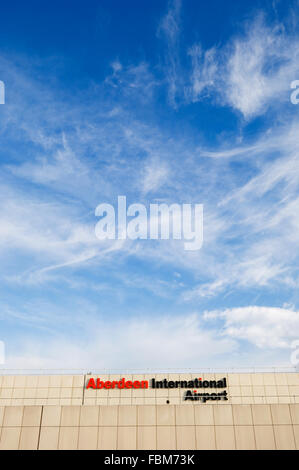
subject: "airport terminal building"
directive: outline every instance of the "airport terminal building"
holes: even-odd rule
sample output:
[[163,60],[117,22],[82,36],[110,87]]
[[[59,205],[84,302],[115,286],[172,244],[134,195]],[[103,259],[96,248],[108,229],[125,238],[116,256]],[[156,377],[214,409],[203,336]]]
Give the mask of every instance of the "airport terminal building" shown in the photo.
[[258,450],[271,449],[275,450],[299,449],[299,372],[293,372],[212,373],[202,372],[145,374],[92,374],[67,374],[15,375],[1,371],[4,375],[0,375],[0,450],[10,449],[27,450],[87,449],[112,450],[187,450],[216,449]]

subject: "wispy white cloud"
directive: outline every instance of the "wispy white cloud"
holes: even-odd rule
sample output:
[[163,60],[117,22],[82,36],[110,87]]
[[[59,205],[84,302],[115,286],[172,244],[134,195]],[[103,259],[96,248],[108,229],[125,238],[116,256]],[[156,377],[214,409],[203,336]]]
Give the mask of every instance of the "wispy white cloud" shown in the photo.
[[[299,71],[298,61],[299,55],[299,38],[297,32],[287,32],[283,24],[278,21],[269,27],[262,12],[249,21],[237,35],[226,43],[216,45],[206,50],[198,42],[184,51],[180,46],[180,36],[182,32],[182,27],[180,23],[180,13],[181,3],[175,1],[170,4],[168,12],[163,18],[160,25],[159,31],[163,33],[167,41],[165,64],[165,72],[168,85],[169,102],[175,107],[192,103],[208,98],[219,106],[229,105],[236,111],[240,112],[247,121],[259,115],[265,114],[269,108],[276,109],[283,104],[287,105],[289,98],[291,81],[296,79]],[[182,66],[187,54],[191,60],[190,67]]]
[[181,26],[180,25],[181,0],[171,0],[169,3],[168,11],[161,21],[158,30],[158,35],[164,37],[166,42],[165,65],[165,72],[168,85],[168,96],[170,104],[175,107],[177,106],[177,94],[183,83],[182,78],[182,69],[180,63],[180,58],[179,43]]
[[223,89],[227,103],[237,110],[241,112],[246,119],[265,113],[268,107],[282,101],[287,101],[291,81],[296,77],[298,72],[299,40],[297,36],[286,35],[283,25],[267,26],[261,15],[255,21],[248,24],[246,32],[234,40],[226,61],[223,65],[224,73]]
[[56,271],[66,267],[77,267],[90,261],[95,260],[99,261],[111,255],[113,251],[124,250],[124,241],[117,241],[112,244],[104,241],[100,242],[95,236],[93,220],[88,217],[82,218],[82,213],[75,203],[68,200],[64,202],[47,199],[43,201],[36,196],[24,194],[24,192],[7,185],[1,191],[0,218],[1,222],[0,235],[1,245],[0,254],[3,266],[7,264],[5,260],[18,253],[18,261],[14,269],[14,274],[2,274],[2,278],[13,283],[17,281],[29,284],[39,283],[48,279],[46,274],[52,271]]
[[[109,202],[111,195],[128,192],[143,199],[152,195],[161,196],[165,202],[192,202],[205,204],[204,237],[204,250],[191,256],[183,252],[183,246],[178,243],[160,243],[135,246],[134,253],[141,259],[169,263],[177,269],[182,268],[203,279],[195,288],[187,288],[185,298],[209,297],[224,291],[227,287],[246,286],[268,286],[273,281],[283,280],[289,285],[297,279],[290,267],[297,251],[295,239],[296,227],[297,150],[298,144],[296,138],[298,127],[296,121],[290,128],[271,132],[251,145],[246,144],[208,152],[196,147],[177,136],[171,136],[122,112],[113,117],[113,125],[103,129],[101,120],[91,121],[88,127],[82,125],[82,118],[76,108],[76,117],[70,131],[63,136],[51,133],[39,142],[41,149],[36,150],[29,162],[6,165],[5,170],[20,180],[54,192],[45,196],[49,214],[48,218],[34,215],[35,204],[41,210],[37,201],[33,198],[34,203],[25,203],[23,215],[33,206],[27,217],[28,225],[20,228],[16,220],[22,220],[22,214],[14,206],[22,205],[23,195],[19,195],[13,206],[4,210],[5,230],[12,229],[5,241],[13,246],[17,245],[42,256],[37,265],[38,279],[46,278],[44,269],[49,269],[74,265],[81,260],[91,260],[107,250],[94,238],[93,212],[99,202]],[[233,181],[229,164],[230,159],[236,161],[250,159],[254,177]],[[275,189],[279,204],[274,205],[268,198],[268,192]],[[86,147],[97,156],[96,160],[86,157]],[[207,155],[226,157],[207,161],[201,157]],[[268,159],[271,152],[281,154],[282,158]],[[53,232],[44,237],[47,222]],[[39,131],[39,125],[34,121],[32,130]],[[126,246],[122,248],[128,256],[132,251]],[[290,235],[293,234],[293,243],[290,248]],[[45,253],[50,261],[45,265]],[[81,130],[73,133],[73,127]],[[43,113],[43,105],[38,112]],[[99,166],[99,160],[105,164]],[[22,234],[16,239],[16,233]]]
[[188,52],[192,62],[191,77],[191,85],[186,88],[185,93],[187,102],[196,102],[203,98],[204,94],[208,94],[215,86],[215,80],[217,80],[217,73],[218,65],[216,56],[217,52],[215,47],[203,52],[201,45],[195,44]]
[[[240,365],[240,356],[243,366],[269,365],[278,364],[288,365],[288,355],[291,349],[291,344],[298,330],[299,314],[295,311],[283,308],[250,306],[233,309],[206,311],[202,317],[197,313],[190,313],[183,316],[146,316],[107,321],[100,314],[96,317],[85,309],[84,319],[74,312],[72,330],[80,325],[80,337],[71,337],[67,334],[61,334],[50,327],[45,332],[45,316],[39,312],[38,317],[33,313],[30,317],[11,311],[12,318],[19,322],[26,322],[39,329],[43,338],[28,337],[16,346],[13,341],[7,345],[6,368],[64,368],[127,369],[129,364],[132,369],[151,369],[217,367],[230,367]],[[51,312],[52,321],[62,325],[68,320]],[[248,342],[250,348],[247,352],[243,347],[244,341]],[[221,329],[216,323],[222,323]]]
[[119,62],[121,61],[115,60],[111,65],[114,72],[105,79],[105,83],[115,89],[123,93],[123,97],[132,99],[133,98],[143,102],[148,102],[153,98],[153,94],[159,83],[151,71],[149,66],[146,62],[142,62],[136,65],[136,64],[125,66]]
[[283,308],[266,307],[258,306],[250,306],[245,307],[205,312],[204,317],[207,321],[219,319],[223,322],[223,336],[229,338],[241,340],[246,340],[255,346],[262,348],[268,348],[272,349],[279,348],[291,348],[291,343],[293,339],[298,337],[299,325],[299,312]]
[[91,318],[85,318],[85,326],[81,326],[81,337],[76,340],[76,345],[66,334],[63,339],[57,334],[42,342],[37,340],[25,342],[20,346],[22,351],[21,357],[11,346],[11,355],[7,355],[6,367],[29,368],[33,367],[52,368],[62,367],[61,360],[63,356],[63,368],[81,368],[89,367],[126,369],[129,363],[132,368],[197,367],[203,366],[207,362],[216,365],[223,355],[235,353],[238,348],[236,343],[233,339],[220,338],[215,331],[204,330],[197,314],[190,314],[179,317],[166,316],[162,317],[154,317],[130,318],[107,323],[104,319],[95,321]]
[[152,157],[149,161],[146,162],[142,173],[143,173],[141,188],[144,194],[161,189],[161,186],[166,185],[170,177],[170,170],[167,163],[159,158]]
[[[286,287],[295,295],[298,288],[298,119],[291,115],[288,126],[282,127],[276,113],[264,137],[224,139],[215,135],[214,146],[201,143],[201,128],[195,128],[192,135],[174,132],[174,126],[160,125],[153,118],[155,89],[162,84],[153,67],[145,62],[127,65],[118,59],[111,63],[112,71],[103,83],[84,91],[86,100],[76,100],[61,91],[57,94],[35,80],[32,73],[17,70],[10,62],[0,63],[9,70],[14,105],[6,107],[2,117],[3,154],[5,162],[1,168],[0,240],[1,278],[14,287],[31,288],[56,284],[79,292],[88,290],[93,295],[108,291],[123,301],[121,308],[129,318],[114,323],[97,312],[98,323],[84,311],[82,322],[73,324],[80,332],[84,321],[90,326],[81,339],[52,338],[44,345],[37,341],[22,345],[22,358],[13,353],[10,364],[57,366],[63,353],[65,359],[64,367],[84,367],[88,364],[120,367],[119,356],[125,364],[161,367],[161,356],[165,366],[198,366],[199,360],[211,363],[226,355],[229,363],[238,348],[238,342],[247,339],[253,346],[272,348],[267,332],[273,326],[275,346],[282,347],[288,343],[287,326],[298,332],[297,315],[288,308],[260,307],[220,310],[205,315],[217,318],[218,324],[209,327],[201,321],[200,314],[190,315],[186,302],[206,305],[210,301],[223,305],[231,292],[238,295],[255,290],[264,294]],[[168,87],[168,99],[172,106],[185,105],[209,98],[213,106],[228,105],[248,120],[265,112],[276,103],[278,112],[285,92],[288,100],[289,76],[297,72],[298,38],[289,38],[281,28],[270,28],[260,19],[230,43],[205,50],[199,44],[180,50],[180,1],[171,2],[158,31],[167,41],[165,71]],[[94,209],[101,201],[114,203],[120,194],[128,195],[132,202],[152,203],[154,199],[169,203],[204,203],[204,244],[199,253],[186,253],[180,241],[100,243],[94,234]],[[164,300],[177,300],[177,306],[185,315],[156,316],[148,314],[129,319],[130,306],[124,302],[124,295],[134,290],[158,298],[157,306]],[[37,309],[24,311],[10,309],[5,313],[21,322],[31,319],[31,324],[38,324]],[[180,54],[189,52],[192,67],[183,69]],[[118,275],[99,269],[107,259]],[[151,118],[141,117],[140,104],[149,106]],[[52,333],[56,329],[49,326],[46,312],[40,323]],[[180,272],[180,282],[169,281],[169,272]],[[63,326],[73,323],[74,310],[70,309]],[[134,270],[138,262],[147,275]],[[222,336],[219,321],[227,322]],[[83,266],[86,276],[76,277]],[[136,336],[137,348],[141,353],[136,364]],[[237,125],[244,126],[244,120],[240,118]],[[99,294],[95,303],[103,301]]]

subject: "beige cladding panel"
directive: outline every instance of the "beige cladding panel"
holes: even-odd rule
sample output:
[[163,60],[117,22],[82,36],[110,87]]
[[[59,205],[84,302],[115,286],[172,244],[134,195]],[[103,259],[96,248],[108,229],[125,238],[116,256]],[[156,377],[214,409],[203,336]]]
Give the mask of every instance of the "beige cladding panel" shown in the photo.
[[253,423],[252,413],[252,409],[250,405],[234,405],[232,408],[234,424],[239,426],[244,425],[252,425]]
[[299,450],[299,425],[294,425],[293,427],[295,443],[296,445],[296,449]]
[[[225,376],[227,383],[228,400],[213,401],[213,406],[220,405],[243,404],[273,404],[299,403],[299,373],[252,373],[204,374],[200,373],[172,374],[124,374],[118,375],[114,374],[88,375],[43,375],[39,376],[9,375],[0,376],[0,406],[42,406],[46,405],[77,406],[84,404],[89,406],[104,405],[166,405],[168,400],[171,405],[190,405],[191,401],[184,401],[185,388],[151,388],[151,379],[155,377],[155,381],[171,380],[175,382],[183,380],[189,381],[201,377],[203,381],[222,380]],[[131,388],[118,389],[117,382],[123,378],[132,382],[146,380],[149,384],[149,388],[145,389]],[[95,389],[86,387],[88,382],[91,378],[95,380],[115,382],[114,389],[110,388]],[[216,393],[214,388],[200,388],[197,392]],[[217,393],[224,389],[217,389]]]
[[3,427],[8,427],[21,426],[23,417],[24,407],[20,406],[12,406],[10,407],[5,407],[3,422]]
[[195,426],[191,425],[187,426],[176,426],[176,435],[177,449],[180,450],[191,450],[196,448],[196,443]]
[[12,374],[7,376],[0,376],[0,406],[17,405],[25,405],[29,406],[36,405],[82,405],[84,392],[84,376],[68,375],[64,376],[60,375],[42,375],[38,376],[30,375],[26,376],[22,375],[13,376]]
[[59,437],[58,449],[61,450],[76,450],[78,445],[78,443],[79,427],[78,427],[72,426],[74,427],[62,427],[60,428]]
[[276,449],[279,450],[295,450],[296,448],[294,435],[294,431],[292,426],[284,425],[278,425],[280,426],[275,425],[274,428],[274,433],[276,445]]
[[80,409],[80,426],[98,426],[99,424],[99,406],[81,406]]
[[196,437],[196,449],[199,450],[215,450],[216,448],[215,432],[215,428],[216,427],[207,425],[208,426],[197,426],[195,427]]
[[40,428],[35,426],[36,427],[22,427],[21,433],[20,435],[19,450],[36,450],[38,449],[38,445],[39,435]]
[[157,450],[176,450],[177,446],[176,445],[176,431],[175,426],[157,426]]
[[49,426],[51,427],[46,426],[42,426],[40,430],[39,449],[42,450],[57,450],[58,448],[59,432],[60,428],[59,427]]
[[213,408],[214,414],[215,425],[232,425],[233,423],[232,405],[227,406],[225,405],[220,405]]
[[136,450],[137,446],[137,430],[136,426],[119,426],[118,428],[117,443],[117,448],[120,450]]
[[[158,380],[191,380],[198,376],[205,380],[220,380],[225,376],[227,380],[228,401],[184,402],[185,389],[116,389],[86,390],[87,379],[83,375],[19,376],[0,376],[0,449],[149,449],[294,449],[299,449],[299,373],[217,374],[162,374],[154,376]],[[152,375],[125,375],[100,375],[101,380],[119,381],[123,376],[128,380],[151,380]],[[209,394],[216,389],[205,389]]]
[[239,450],[255,450],[255,444],[254,427],[252,426],[246,425],[248,426],[235,426],[235,431],[236,449]]
[[0,446],[0,450],[16,450],[19,448],[19,444],[21,429],[23,428],[19,427],[3,427],[1,431]]
[[137,422],[138,426],[155,426],[156,424],[156,407],[152,405],[147,405],[149,406],[138,406],[137,409]]
[[98,445],[97,449],[102,450],[116,450],[117,448],[117,430],[118,430],[117,426],[107,426],[105,427],[99,427],[98,432]]
[[233,450],[236,448],[234,426],[229,426],[223,425],[225,426],[215,426],[216,442],[216,446],[217,450]]
[[254,428],[256,444],[256,449],[259,450],[271,450],[276,449],[274,434],[274,431],[272,426],[266,426],[260,425],[262,426],[255,426]]
[[36,406],[34,407],[30,406],[24,406],[22,425],[23,426],[25,427],[40,426],[41,421],[42,407],[40,406]]
[[205,406],[198,406],[194,407],[195,423],[197,425],[214,425],[214,419],[213,406],[208,404],[205,404]]
[[78,450],[92,450],[97,449],[98,433],[98,427],[96,426],[83,426],[79,428]]
[[157,433],[156,426],[139,426],[137,429],[137,449],[140,450],[156,450],[157,442]]
[[171,405],[105,406],[43,406],[23,407],[9,406],[1,409],[2,425],[0,432],[0,449],[18,449],[22,450],[47,449],[87,449],[119,450],[142,449],[172,450],[205,449],[238,449],[242,450],[265,449],[299,449],[299,404],[269,405],[243,405],[217,406],[200,404],[187,407],[180,405],[175,406]]

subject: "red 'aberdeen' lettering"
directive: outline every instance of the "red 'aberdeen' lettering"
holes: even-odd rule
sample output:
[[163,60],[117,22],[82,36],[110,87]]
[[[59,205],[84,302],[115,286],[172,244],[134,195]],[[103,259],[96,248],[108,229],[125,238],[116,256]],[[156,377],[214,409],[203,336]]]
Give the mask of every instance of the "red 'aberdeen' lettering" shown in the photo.
[[90,378],[86,387],[86,389],[92,388],[93,389],[112,389],[117,388],[122,389],[126,388],[130,389],[132,388],[139,389],[143,389],[148,388],[148,382],[149,381],[145,380],[140,381],[136,380],[133,382],[129,380],[127,382],[124,377],[121,380],[117,381],[103,381],[99,379],[101,378],[97,378],[96,383],[94,378]]

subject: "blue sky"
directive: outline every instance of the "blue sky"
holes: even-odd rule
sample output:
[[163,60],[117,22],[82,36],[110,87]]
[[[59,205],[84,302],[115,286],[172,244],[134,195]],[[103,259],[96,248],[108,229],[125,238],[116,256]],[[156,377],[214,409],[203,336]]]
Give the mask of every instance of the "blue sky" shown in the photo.
[[[43,3],[31,0],[2,2],[0,9],[0,78],[5,84],[5,105],[0,105],[0,339],[6,343],[6,367],[29,368],[143,368],[290,365],[291,343],[299,337],[298,211],[299,207],[299,107],[290,102],[291,82],[299,78],[299,1],[155,1],[58,1]],[[99,241],[95,235],[95,209],[100,202],[116,205],[118,195],[125,195],[129,203],[204,204],[204,243],[200,251],[188,252],[178,240]]]

